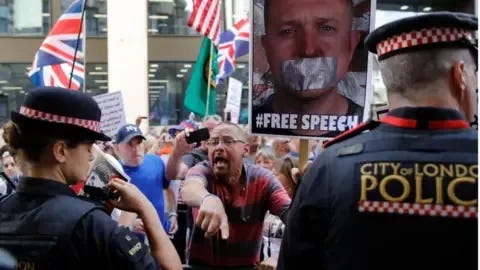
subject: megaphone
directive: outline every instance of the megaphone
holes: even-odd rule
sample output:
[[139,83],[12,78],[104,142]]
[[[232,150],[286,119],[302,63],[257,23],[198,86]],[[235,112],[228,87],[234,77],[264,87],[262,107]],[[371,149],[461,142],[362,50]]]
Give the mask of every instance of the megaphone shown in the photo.
[[93,146],[95,158],[94,159],[83,190],[83,195],[89,199],[105,201],[106,200],[115,198],[115,196],[107,187],[108,182],[114,177],[120,178],[128,182],[130,181],[130,177],[124,172],[122,167],[120,163],[111,155],[103,152],[98,146],[94,144]]

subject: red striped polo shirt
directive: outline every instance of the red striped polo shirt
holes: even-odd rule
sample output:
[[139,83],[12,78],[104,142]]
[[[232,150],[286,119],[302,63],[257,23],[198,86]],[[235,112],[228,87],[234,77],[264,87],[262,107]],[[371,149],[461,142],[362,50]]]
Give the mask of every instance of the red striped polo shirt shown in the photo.
[[[211,167],[206,162],[202,162],[192,168],[187,172],[187,176],[196,176],[204,178],[208,184],[207,189],[210,193],[217,195],[222,201],[229,221],[229,236],[228,240],[222,240],[219,234],[210,238],[204,238],[204,232],[198,227],[194,228],[189,252],[191,265],[201,265],[221,267],[256,266],[259,262],[264,218],[268,209],[272,214],[282,217],[290,205],[290,198],[281,184],[271,172],[257,165],[244,164],[243,172],[244,178],[242,193],[236,198],[232,198],[226,185],[216,180]],[[198,213],[198,209],[193,208],[194,220]]]

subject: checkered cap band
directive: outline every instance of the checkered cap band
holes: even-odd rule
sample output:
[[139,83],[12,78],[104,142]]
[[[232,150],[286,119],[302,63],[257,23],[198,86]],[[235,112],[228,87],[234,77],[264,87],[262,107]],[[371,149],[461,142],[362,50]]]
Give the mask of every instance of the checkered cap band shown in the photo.
[[442,205],[431,204],[409,203],[392,202],[382,201],[360,201],[358,208],[359,212],[382,213],[401,214],[405,215],[428,216],[433,216],[457,218],[464,218],[477,219],[477,207],[475,206]]
[[91,130],[95,132],[101,132],[100,127],[100,122],[92,120],[88,120],[70,117],[62,116],[40,111],[23,106],[22,106],[19,113],[24,116],[29,118],[42,120],[56,123],[69,124],[74,125]]
[[439,43],[452,42],[458,41],[465,38],[469,40],[473,40],[473,32],[464,29],[456,28],[430,28],[428,29],[424,29],[407,33],[403,33],[392,37],[377,44],[377,53],[379,57],[386,54],[397,50],[419,46]]

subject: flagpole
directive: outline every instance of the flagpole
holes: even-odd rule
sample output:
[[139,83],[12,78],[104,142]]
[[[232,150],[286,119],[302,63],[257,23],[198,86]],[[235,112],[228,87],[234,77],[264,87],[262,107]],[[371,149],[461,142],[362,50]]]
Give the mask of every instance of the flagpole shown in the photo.
[[213,41],[211,41],[210,44],[209,66],[208,73],[207,88],[207,92],[205,116],[206,116],[209,114],[210,96],[212,76],[212,58],[214,46]]
[[[80,37],[82,33],[83,29],[83,24],[85,12],[86,0],[83,0],[82,7],[82,12],[81,16],[80,27],[79,32],[77,38],[76,47],[74,53],[73,62],[71,71],[70,75],[68,88],[70,89],[74,71],[75,63],[76,63],[77,53],[78,50]],[[83,83],[84,85],[85,83],[85,79]],[[86,58],[85,56],[84,54],[84,58]],[[85,64],[84,67],[86,68]]]
[[[226,89],[227,97],[226,95],[225,104],[224,115],[226,115],[225,112],[227,108],[228,97],[229,87],[229,83],[230,79],[229,81],[230,74],[228,77],[224,78]],[[226,121],[226,116],[225,119]]]
[[[86,42],[87,34],[86,19],[82,19],[82,25],[83,29],[80,30],[85,31],[85,34],[83,39],[82,40],[83,56],[83,64],[85,72],[84,73],[84,78],[83,85],[82,89],[85,94],[86,92],[86,77],[87,73],[86,71],[87,67],[86,54]],[[86,4],[85,4],[87,0],[84,0],[84,11],[86,7]]]

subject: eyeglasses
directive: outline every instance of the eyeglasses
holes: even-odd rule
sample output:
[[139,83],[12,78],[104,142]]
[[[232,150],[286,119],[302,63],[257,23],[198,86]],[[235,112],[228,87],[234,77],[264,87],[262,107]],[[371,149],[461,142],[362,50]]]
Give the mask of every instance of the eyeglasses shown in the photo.
[[221,116],[216,114],[214,115],[208,115],[203,118],[202,121],[207,121],[211,119],[212,119],[218,122],[222,122],[223,120]]
[[210,146],[217,146],[221,143],[226,146],[229,147],[233,145],[235,143],[240,142],[245,143],[244,141],[240,140],[238,140],[227,138],[221,140],[217,138],[213,138],[215,139],[210,139],[206,141],[207,145]]

